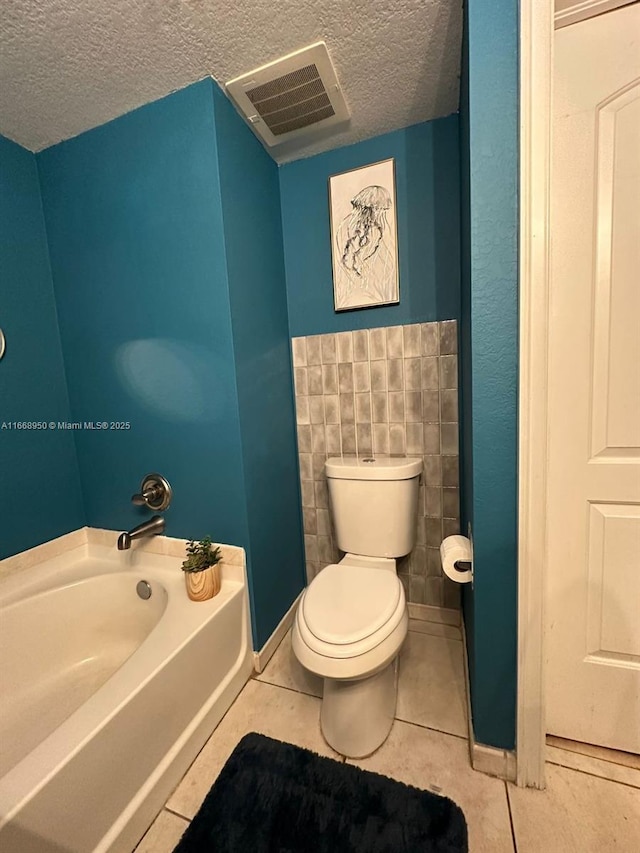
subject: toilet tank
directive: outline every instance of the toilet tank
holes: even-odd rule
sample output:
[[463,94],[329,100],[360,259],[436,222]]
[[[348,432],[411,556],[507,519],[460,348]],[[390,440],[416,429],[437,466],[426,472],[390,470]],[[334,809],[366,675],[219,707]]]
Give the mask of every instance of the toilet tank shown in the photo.
[[415,544],[416,532],[419,477],[422,470],[422,459],[415,457],[363,458],[346,456],[326,459],[325,469],[337,544],[343,552],[374,557],[400,557],[410,552]]

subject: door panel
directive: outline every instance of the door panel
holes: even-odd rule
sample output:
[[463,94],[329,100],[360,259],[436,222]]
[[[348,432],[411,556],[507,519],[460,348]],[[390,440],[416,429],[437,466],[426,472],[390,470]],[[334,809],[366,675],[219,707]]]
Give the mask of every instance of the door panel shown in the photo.
[[555,46],[552,187],[549,382],[547,650],[547,729],[554,735],[640,753],[640,5],[635,4],[556,31]]

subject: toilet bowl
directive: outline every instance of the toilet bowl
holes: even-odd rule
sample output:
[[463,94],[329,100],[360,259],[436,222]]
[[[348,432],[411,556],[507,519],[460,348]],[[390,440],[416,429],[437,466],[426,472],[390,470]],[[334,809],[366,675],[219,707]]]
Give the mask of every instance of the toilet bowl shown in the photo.
[[382,744],[390,732],[395,714],[399,652],[408,631],[408,616],[404,588],[396,572],[396,557],[409,552],[415,541],[418,480],[423,461],[414,458],[359,460],[354,457],[327,460],[326,470],[338,545],[344,550],[345,543],[357,547],[357,554],[349,551],[339,563],[327,566],[317,575],[302,595],[296,614],[292,634],[293,652],[303,666],[324,679],[320,726],[325,739],[337,752],[357,759],[371,754]]
[[397,686],[397,657],[408,631],[408,617],[404,589],[395,572],[395,561],[346,555],[338,564],[327,566],[302,595],[293,627],[293,647],[296,657],[307,669],[324,678],[323,699],[320,722],[325,740],[339,753],[355,758],[369,755],[383,743],[391,728],[395,713]]

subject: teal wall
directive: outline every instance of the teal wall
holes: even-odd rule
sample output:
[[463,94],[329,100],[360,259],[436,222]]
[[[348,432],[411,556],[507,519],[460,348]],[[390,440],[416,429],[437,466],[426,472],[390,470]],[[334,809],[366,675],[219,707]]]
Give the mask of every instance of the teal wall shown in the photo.
[[295,423],[278,177],[278,168],[220,90],[213,87],[226,252],[243,457],[244,491],[249,530],[254,616],[261,645],[271,635],[285,611],[305,585],[304,558],[296,446]]
[[168,477],[174,489],[174,502],[166,514],[167,535],[189,538],[210,534],[215,540],[241,545],[247,550],[255,648],[262,646],[304,584],[293,418],[292,389],[276,168],[209,78],[37,155],[73,421],[130,422],[130,430],[82,431],[75,434],[88,525],[125,530],[150,514],[129,501],[143,474],[156,469]]
[[[292,336],[317,334],[371,327],[458,318],[460,309],[460,211],[458,115],[417,125],[282,166],[280,170],[280,184],[290,330]],[[395,158],[400,286],[399,305],[334,313],[328,199],[328,178],[332,175],[391,157]]]
[[0,560],[83,526],[84,517],[73,434],[59,430],[16,430],[8,427],[13,422],[69,421],[69,404],[57,321],[35,155],[0,136],[0,323],[7,340],[6,354],[0,365]]
[[472,713],[475,738],[479,742],[511,750],[515,746],[517,630],[517,465],[518,271],[518,8],[516,0],[468,0],[464,52],[461,118],[463,214],[462,339],[463,510],[472,527],[474,546],[474,589],[465,588],[464,605],[469,654]]
[[158,470],[171,481],[175,499],[166,514],[167,535],[192,538],[209,534],[217,541],[245,544],[247,537],[238,406],[210,80],[201,82],[40,153],[38,159],[54,283],[73,421],[130,422],[130,430],[82,431],[75,434],[88,525],[125,530],[149,515],[146,508],[135,508],[129,499],[145,473]]

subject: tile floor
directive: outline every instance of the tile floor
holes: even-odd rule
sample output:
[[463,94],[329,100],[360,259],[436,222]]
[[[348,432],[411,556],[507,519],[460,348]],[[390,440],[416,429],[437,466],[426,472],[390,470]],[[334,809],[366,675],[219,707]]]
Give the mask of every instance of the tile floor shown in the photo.
[[[627,853],[640,849],[640,769],[621,766],[549,745],[546,791],[525,790],[472,770],[469,760],[462,644],[458,629],[430,624],[427,631],[411,629],[401,655],[397,720],[387,741],[372,757],[354,762],[361,767],[450,797],[462,807],[469,827],[470,853],[607,853],[612,850]],[[302,669],[293,655],[288,634],[262,674],[250,680],[213,734],[134,853],[170,853],[199,806],[237,742],[249,731],[257,731],[343,761],[324,741],[318,728],[322,681]]]

